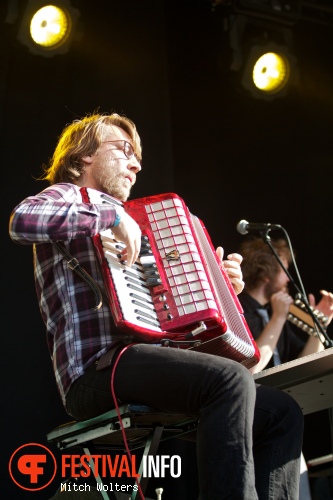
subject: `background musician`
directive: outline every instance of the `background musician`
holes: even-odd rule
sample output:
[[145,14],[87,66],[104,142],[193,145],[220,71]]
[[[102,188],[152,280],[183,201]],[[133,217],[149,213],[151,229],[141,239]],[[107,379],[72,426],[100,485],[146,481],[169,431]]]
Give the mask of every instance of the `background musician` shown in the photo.
[[[250,369],[254,374],[266,368],[293,360],[297,358],[318,352],[324,349],[323,345],[319,338],[304,334],[291,323],[286,320],[290,306],[293,302],[293,298],[289,295],[288,286],[289,279],[266,242],[260,238],[251,238],[242,242],[240,249],[243,257],[242,268],[245,285],[244,291],[240,294],[239,298],[244,310],[246,319],[260,351],[261,358],[258,364]],[[321,300],[316,304],[312,293],[308,297],[310,305],[327,316],[327,326],[333,318],[333,294],[323,290]],[[285,239],[270,240],[287,270],[291,262],[291,254]],[[311,499],[305,461],[302,455],[301,474],[300,499],[304,500]]]
[[[294,302],[288,291],[289,278],[279,264],[268,245],[260,238],[253,238],[243,241],[239,249],[243,257],[242,269],[245,286],[244,291],[240,294],[239,299],[243,307],[245,315],[251,331],[255,339],[261,354],[261,359],[257,365],[251,369],[254,374],[263,369],[323,350],[323,345],[319,338],[309,335],[304,339],[304,335],[297,334],[293,325],[287,321],[290,305]],[[313,294],[309,295],[309,304],[326,316],[328,325],[333,318],[333,294],[323,290],[321,299],[316,305]],[[285,239],[270,240],[287,270],[291,262],[291,254]]]
[[[265,387],[256,388],[250,372],[237,362],[224,358],[183,349],[163,348],[159,346],[140,342],[123,349],[123,334],[115,327],[108,303],[95,310],[95,297],[88,285],[69,269],[61,254],[53,243],[59,240],[99,285],[103,286],[103,278],[94,253],[92,236],[110,227],[116,238],[126,244],[121,256],[131,266],[139,255],[141,231],[136,222],[125,212],[109,205],[82,203],[80,186],[96,189],[126,202],[141,167],[141,142],[134,123],[118,114],[104,115],[96,114],[73,122],[64,129],[45,174],[50,186],[38,194],[27,198],[14,209],[10,222],[10,234],[13,240],[22,244],[33,244],[36,287],[41,313],[46,326],[47,341],[60,394],[67,412],[76,419],[87,419],[115,407],[110,381],[113,364],[99,369],[100,358],[116,345],[113,363],[117,360],[114,384],[115,398],[121,402],[138,402],[165,411],[198,415],[197,452],[200,500],[223,499],[296,499],[298,495],[299,461],[302,437],[302,413],[294,400],[284,393]],[[241,256],[232,253],[224,263],[237,294],[244,286],[240,268]]]

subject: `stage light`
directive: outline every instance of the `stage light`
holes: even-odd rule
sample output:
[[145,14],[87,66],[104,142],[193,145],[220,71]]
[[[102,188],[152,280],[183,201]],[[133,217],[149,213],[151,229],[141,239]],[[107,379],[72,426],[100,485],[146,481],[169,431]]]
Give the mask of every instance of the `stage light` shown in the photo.
[[251,92],[254,97],[268,100],[278,97],[282,97],[286,95],[291,85],[296,82],[297,76],[297,70],[296,59],[286,46],[270,43],[263,45],[255,45],[251,47],[243,71],[241,81],[242,86],[247,90]]
[[261,20],[239,15],[234,17],[230,32],[230,44],[232,51],[232,61],[230,69],[236,73],[235,82],[255,97],[268,100],[285,96],[291,88],[298,80],[297,60],[292,51],[293,43],[292,31],[287,27],[274,23],[268,23]]
[[64,43],[70,34],[71,30],[71,19],[65,10],[53,5],[46,5],[40,9],[34,14],[30,24],[30,31],[31,37],[36,44],[47,48],[57,47]]
[[281,90],[288,81],[290,72],[290,68],[289,61],[283,56],[273,52],[269,52],[260,56],[258,60],[255,62],[253,70],[253,81],[255,86],[259,89],[265,92],[275,92]]
[[73,37],[77,20],[79,16],[78,10],[73,8],[68,0],[64,0],[56,1],[52,4],[48,4],[40,0],[30,0],[27,4],[25,11],[23,15],[18,35],[18,39],[29,48],[30,52],[48,57],[67,52]]

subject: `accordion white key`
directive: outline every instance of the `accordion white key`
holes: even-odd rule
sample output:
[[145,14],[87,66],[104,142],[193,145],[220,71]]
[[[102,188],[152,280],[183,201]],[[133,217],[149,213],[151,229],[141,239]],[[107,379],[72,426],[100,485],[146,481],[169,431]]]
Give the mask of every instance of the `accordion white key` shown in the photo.
[[115,240],[111,228],[92,238],[102,267],[105,287],[116,326],[137,340],[152,343],[160,343],[165,346],[187,348],[229,358],[241,363],[248,367],[255,365],[260,359],[259,351],[245,320],[242,308],[221,262],[217,256],[209,236],[202,222],[190,212],[182,199],[175,194],[169,193],[128,201],[123,204],[108,195],[89,188],[81,188],[83,202],[95,204],[114,204],[122,205],[126,211],[140,226],[142,233],[142,245],[138,261],[131,268],[119,259],[123,244]]

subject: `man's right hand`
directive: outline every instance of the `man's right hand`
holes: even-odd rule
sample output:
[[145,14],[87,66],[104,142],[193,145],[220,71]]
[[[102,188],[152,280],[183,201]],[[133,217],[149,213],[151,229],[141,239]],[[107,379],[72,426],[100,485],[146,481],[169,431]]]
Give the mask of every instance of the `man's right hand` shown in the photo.
[[126,260],[126,264],[131,267],[138,258],[141,246],[141,231],[139,226],[134,219],[124,212],[118,225],[111,228],[112,231],[116,240],[125,244],[125,249],[121,253],[121,260]]
[[278,291],[280,292],[277,292],[272,295],[270,300],[272,309],[272,317],[273,315],[280,318],[284,318],[286,321],[288,314],[290,305],[293,303],[293,299],[287,292],[283,291]]

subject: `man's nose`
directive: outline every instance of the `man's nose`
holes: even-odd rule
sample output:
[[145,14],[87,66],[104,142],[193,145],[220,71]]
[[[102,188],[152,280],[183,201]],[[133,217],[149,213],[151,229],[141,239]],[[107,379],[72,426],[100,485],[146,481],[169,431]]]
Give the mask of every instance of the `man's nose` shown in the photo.
[[136,173],[140,171],[141,171],[141,165],[134,155],[130,160],[128,166],[129,169]]

